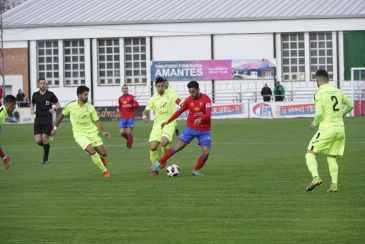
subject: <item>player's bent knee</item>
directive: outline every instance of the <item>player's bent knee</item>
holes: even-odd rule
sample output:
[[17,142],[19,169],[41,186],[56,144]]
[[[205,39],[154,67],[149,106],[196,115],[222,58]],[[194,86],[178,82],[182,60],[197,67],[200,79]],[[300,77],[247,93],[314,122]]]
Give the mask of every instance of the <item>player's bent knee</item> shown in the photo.
[[90,148],[86,148],[85,151],[91,156],[95,155],[97,153],[95,149],[94,148],[88,149]]
[[161,142],[161,146],[164,147],[168,146],[170,143],[169,141],[165,142]]

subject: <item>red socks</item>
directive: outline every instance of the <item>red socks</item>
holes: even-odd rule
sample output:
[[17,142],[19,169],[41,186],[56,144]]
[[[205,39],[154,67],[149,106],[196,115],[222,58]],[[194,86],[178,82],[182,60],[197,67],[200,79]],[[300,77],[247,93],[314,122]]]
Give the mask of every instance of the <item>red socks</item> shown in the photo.
[[200,170],[204,165],[208,158],[208,156],[200,156],[197,161],[196,166],[195,164],[194,170]]
[[160,167],[161,169],[165,167],[166,163],[166,162],[171,156],[175,154],[176,150],[175,147],[170,147],[164,154],[159,161],[160,163]]

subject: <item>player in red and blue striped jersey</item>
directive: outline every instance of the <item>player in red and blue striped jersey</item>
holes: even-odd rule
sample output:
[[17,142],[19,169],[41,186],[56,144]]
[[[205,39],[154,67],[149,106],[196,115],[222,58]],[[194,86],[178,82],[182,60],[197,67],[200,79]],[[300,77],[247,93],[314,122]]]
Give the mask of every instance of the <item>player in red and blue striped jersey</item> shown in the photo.
[[209,156],[211,147],[211,100],[207,95],[200,92],[198,81],[190,81],[187,86],[189,91],[190,96],[185,100],[181,108],[174,113],[169,119],[161,124],[162,128],[176,119],[185,111],[189,110],[186,126],[181,135],[176,145],[165,152],[163,156],[155,163],[152,166],[150,175],[153,176],[157,174],[158,170],[164,168],[166,164],[166,161],[176,153],[181,150],[195,138],[197,137],[198,143],[201,147],[202,151],[192,172],[193,176],[201,176],[200,169],[203,167]]

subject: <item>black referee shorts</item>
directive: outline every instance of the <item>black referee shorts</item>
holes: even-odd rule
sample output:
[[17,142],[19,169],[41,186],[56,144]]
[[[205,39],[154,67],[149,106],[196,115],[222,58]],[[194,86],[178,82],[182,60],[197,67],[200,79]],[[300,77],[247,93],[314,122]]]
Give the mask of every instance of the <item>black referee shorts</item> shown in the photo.
[[47,134],[49,137],[53,128],[53,121],[52,116],[47,116],[45,117],[36,117],[34,123],[34,135],[41,134]]

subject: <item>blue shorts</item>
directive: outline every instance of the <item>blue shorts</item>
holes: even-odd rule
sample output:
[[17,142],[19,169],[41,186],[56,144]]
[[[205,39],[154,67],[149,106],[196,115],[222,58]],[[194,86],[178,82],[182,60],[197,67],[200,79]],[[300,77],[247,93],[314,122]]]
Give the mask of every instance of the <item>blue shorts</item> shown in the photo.
[[185,143],[189,143],[196,137],[198,140],[198,145],[203,146],[201,147],[205,146],[210,148],[211,146],[211,132],[209,131],[199,131],[188,127],[184,129],[180,137],[179,136],[179,140],[185,142]]
[[120,119],[119,127],[122,128],[132,128],[134,127],[135,119],[133,118],[129,119]]

